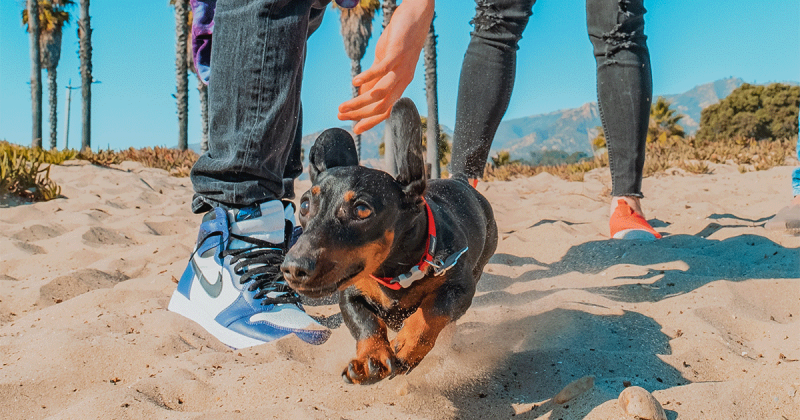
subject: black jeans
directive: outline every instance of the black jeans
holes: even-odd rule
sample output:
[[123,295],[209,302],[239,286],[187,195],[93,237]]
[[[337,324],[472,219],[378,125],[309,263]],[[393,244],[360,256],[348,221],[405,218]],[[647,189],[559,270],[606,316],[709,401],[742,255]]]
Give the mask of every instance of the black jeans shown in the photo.
[[[586,0],[587,26],[597,65],[597,92],[599,109],[607,143],[612,182],[612,196],[642,196],[641,183],[652,90],[650,60],[644,33],[644,12],[643,0]],[[451,171],[456,176],[481,178],[496,130],[508,106],[515,78],[518,43],[530,17],[535,0],[476,0],[477,5],[470,42],[463,62],[459,85]]]
[[241,207],[268,200],[293,197],[293,180],[302,173],[301,151],[302,123],[300,96],[307,37],[318,28],[329,0],[217,0],[216,5],[209,85],[209,150],[199,158],[190,173],[195,192],[192,209],[197,214],[215,207]]

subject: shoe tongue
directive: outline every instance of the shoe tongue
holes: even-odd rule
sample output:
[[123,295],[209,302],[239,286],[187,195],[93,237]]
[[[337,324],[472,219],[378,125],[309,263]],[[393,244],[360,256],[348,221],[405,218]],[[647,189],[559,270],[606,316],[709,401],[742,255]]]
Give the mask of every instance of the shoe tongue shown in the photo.
[[[254,238],[272,243],[276,245],[283,245],[285,237],[285,228],[284,207],[280,200],[274,200],[238,209],[234,209],[228,211],[231,222],[230,227],[230,232],[237,235]],[[253,244],[233,238],[231,238],[228,249],[244,249],[253,247]]]

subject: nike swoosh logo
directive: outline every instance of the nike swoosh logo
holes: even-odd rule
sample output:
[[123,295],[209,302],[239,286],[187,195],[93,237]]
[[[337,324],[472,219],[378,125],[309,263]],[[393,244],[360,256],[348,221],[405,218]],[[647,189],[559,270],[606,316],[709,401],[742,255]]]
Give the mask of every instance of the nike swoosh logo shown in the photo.
[[222,288],[222,276],[221,272],[218,272],[218,277],[216,282],[212,284],[207,280],[200,268],[196,263],[194,258],[192,258],[191,261],[194,270],[198,277],[199,282],[208,295],[213,298],[217,298],[221,294]]

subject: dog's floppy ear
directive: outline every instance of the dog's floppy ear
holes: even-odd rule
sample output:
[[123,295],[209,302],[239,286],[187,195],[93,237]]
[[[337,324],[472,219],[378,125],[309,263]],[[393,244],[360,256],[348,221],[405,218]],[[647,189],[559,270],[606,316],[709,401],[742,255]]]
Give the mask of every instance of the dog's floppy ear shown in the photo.
[[328,169],[339,166],[357,166],[359,163],[354,141],[351,135],[345,130],[338,128],[332,128],[326,130],[319,135],[311,149],[309,155],[309,173],[311,181],[314,182],[318,175]]
[[401,98],[394,105],[387,123],[387,156],[391,156],[392,161],[387,162],[390,167],[390,172],[394,172],[396,180],[402,185],[406,194],[411,197],[422,196],[426,186],[426,178],[425,161],[423,157],[421,126],[420,117],[416,107],[410,98]]

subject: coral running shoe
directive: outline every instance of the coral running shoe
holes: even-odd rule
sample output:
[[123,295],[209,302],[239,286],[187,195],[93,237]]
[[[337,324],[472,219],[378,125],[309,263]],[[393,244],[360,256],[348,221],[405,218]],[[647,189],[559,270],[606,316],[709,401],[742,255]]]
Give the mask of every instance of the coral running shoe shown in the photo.
[[644,218],[632,210],[625,200],[619,198],[617,207],[609,220],[611,238],[617,239],[638,240],[653,240],[662,238],[662,235],[655,231]]

